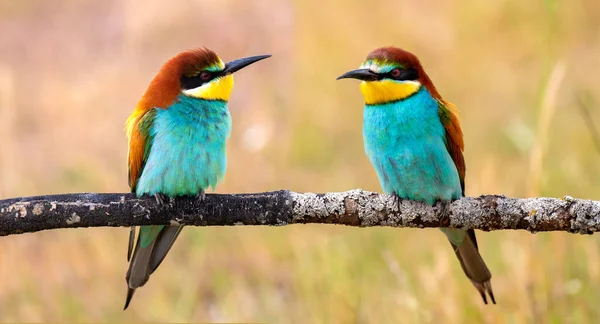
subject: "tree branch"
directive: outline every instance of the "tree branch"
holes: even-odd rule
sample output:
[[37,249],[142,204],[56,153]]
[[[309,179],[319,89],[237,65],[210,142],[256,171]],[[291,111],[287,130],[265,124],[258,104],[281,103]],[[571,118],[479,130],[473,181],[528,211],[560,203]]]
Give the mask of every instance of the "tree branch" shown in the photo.
[[365,227],[374,226],[412,227],[446,227],[479,229],[484,231],[508,229],[518,229],[532,231],[565,231],[573,233],[589,234],[600,231],[600,202],[564,197],[560,199],[546,198],[517,199],[496,195],[462,198],[451,203],[438,202],[433,206],[406,200],[398,204],[391,196],[358,190],[320,194],[283,191],[243,194],[208,194],[202,203],[193,198],[178,198],[160,207],[152,197],[137,198],[132,194],[104,194],[90,193],[29,197],[0,200],[0,236],[61,228],[146,225],[184,225],[207,226],[238,225],[282,225],[306,223],[336,224]]

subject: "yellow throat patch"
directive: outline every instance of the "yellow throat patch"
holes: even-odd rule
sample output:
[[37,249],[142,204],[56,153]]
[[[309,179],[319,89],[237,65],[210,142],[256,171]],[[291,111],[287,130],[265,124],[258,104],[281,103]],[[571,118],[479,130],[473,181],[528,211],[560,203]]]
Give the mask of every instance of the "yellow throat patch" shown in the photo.
[[369,105],[383,104],[404,99],[416,93],[421,88],[421,83],[416,81],[397,81],[386,79],[382,80],[376,81],[362,81],[360,84],[361,91],[365,99],[365,103]]
[[201,99],[210,100],[219,100],[228,101],[230,97],[233,87],[234,83],[233,74],[228,74],[228,75],[216,78],[196,88],[192,89],[184,90],[183,92],[185,95]]

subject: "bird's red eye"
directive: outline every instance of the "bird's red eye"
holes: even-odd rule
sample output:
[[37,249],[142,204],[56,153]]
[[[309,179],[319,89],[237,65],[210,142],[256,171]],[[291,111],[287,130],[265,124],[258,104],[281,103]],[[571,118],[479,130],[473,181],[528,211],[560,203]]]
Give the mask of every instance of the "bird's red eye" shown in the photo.
[[394,69],[390,72],[391,76],[396,77],[398,77],[400,74],[400,70],[398,69]]
[[206,71],[202,72],[201,72],[200,76],[202,80],[209,80],[211,76],[211,73]]

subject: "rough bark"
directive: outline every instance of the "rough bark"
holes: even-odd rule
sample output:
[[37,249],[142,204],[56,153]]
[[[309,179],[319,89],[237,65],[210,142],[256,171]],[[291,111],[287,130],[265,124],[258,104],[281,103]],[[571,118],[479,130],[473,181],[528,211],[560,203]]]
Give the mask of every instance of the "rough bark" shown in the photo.
[[207,194],[204,201],[184,197],[170,200],[168,204],[160,206],[153,197],[138,198],[131,194],[109,194],[91,193],[28,197],[0,200],[0,236],[40,231],[50,229],[109,226],[113,227],[149,224],[211,226],[244,225],[267,225],[276,226],[307,223],[336,224],[362,227],[379,226],[406,227],[447,227],[480,229],[486,231],[495,230],[518,229],[534,232],[543,231],[565,231],[573,233],[589,234],[600,231],[600,202],[564,197],[559,199],[549,198],[531,198],[523,199],[494,195],[462,198],[451,203],[439,202],[433,206],[411,201],[398,202],[388,195],[359,190],[319,194],[311,193],[299,193],[282,190],[273,192],[241,194]]

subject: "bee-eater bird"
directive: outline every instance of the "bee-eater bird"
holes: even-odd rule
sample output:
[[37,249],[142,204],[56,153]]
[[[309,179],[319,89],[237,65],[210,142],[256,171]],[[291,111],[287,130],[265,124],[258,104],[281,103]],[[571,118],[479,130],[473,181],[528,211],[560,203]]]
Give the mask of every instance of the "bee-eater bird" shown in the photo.
[[[126,130],[129,144],[128,157],[129,187],[138,196],[148,195],[155,196],[160,205],[177,196],[193,196],[203,200],[205,191],[209,186],[213,188],[223,178],[226,168],[226,142],[231,132],[231,117],[227,105],[234,83],[232,73],[260,60],[270,57],[270,55],[253,56],[224,63],[211,49],[199,48],[180,53],[166,62],[151,82],[144,95],[126,122]],[[136,288],[142,287],[167,255],[183,226],[140,226],[134,250],[135,227],[131,227],[128,250],[129,268],[126,275],[128,290],[124,310],[128,307]]]
[[[454,105],[443,99],[426,73],[417,57],[413,54],[395,47],[378,48],[370,53],[360,68],[341,75],[338,79],[351,78],[361,80],[360,88],[365,100],[363,132],[365,150],[376,171],[383,191],[394,196],[399,203],[403,199],[421,201],[431,205],[438,201],[450,201],[464,196],[465,161],[462,153],[464,146],[462,132]],[[486,292],[495,305],[495,300],[491,285],[491,274],[479,252],[474,230],[441,228],[442,232],[446,235],[459,260],[463,270],[487,304]]]

